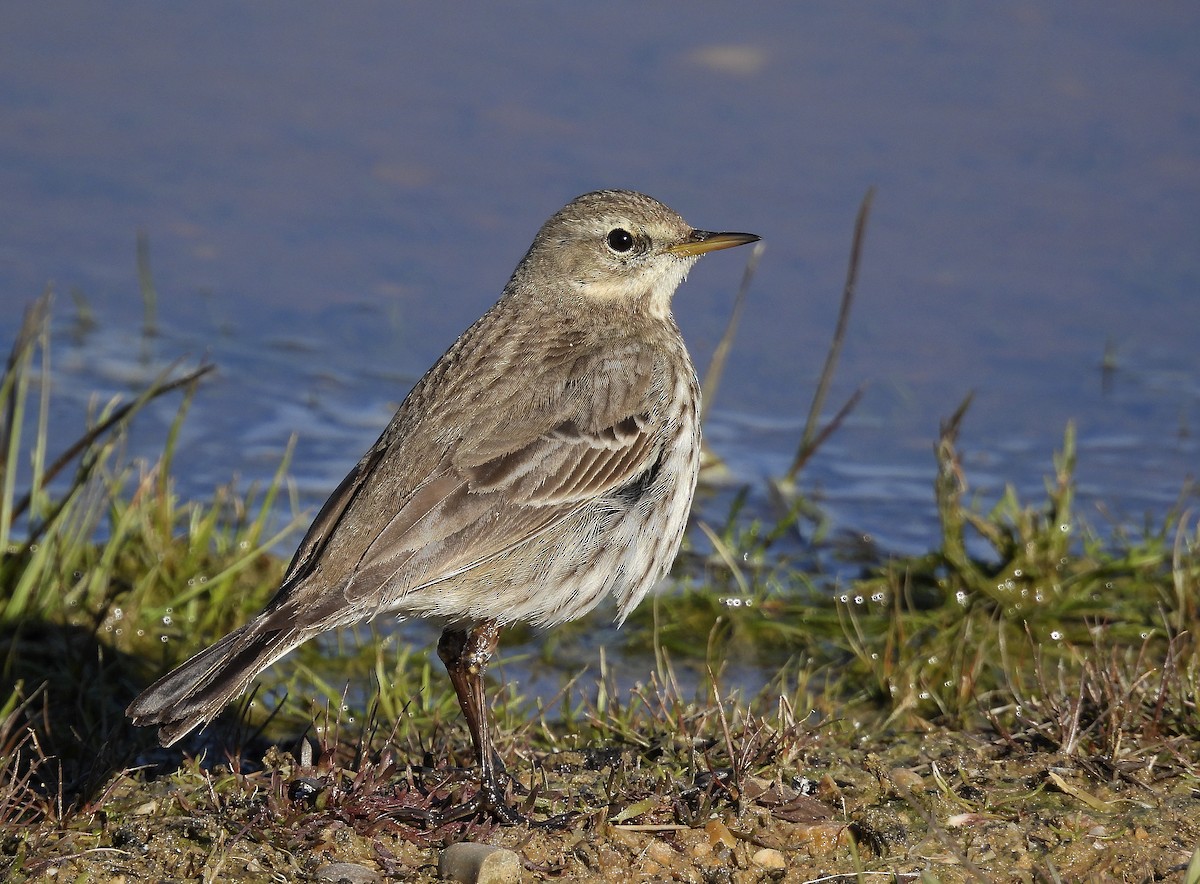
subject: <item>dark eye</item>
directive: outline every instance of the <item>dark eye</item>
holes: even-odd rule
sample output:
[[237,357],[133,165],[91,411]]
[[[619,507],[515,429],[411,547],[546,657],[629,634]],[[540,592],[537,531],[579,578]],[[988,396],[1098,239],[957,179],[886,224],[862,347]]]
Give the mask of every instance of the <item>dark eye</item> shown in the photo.
[[606,241],[610,249],[618,253],[626,253],[633,249],[634,243],[634,237],[630,232],[622,228],[615,228],[607,234]]

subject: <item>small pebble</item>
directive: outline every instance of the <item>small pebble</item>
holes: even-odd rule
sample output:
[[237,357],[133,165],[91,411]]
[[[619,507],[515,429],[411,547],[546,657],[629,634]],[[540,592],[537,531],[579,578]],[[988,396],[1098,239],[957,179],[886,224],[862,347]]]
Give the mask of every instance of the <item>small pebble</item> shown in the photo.
[[786,869],[786,861],[782,852],[778,850],[769,848],[762,848],[753,854],[752,858],[752,862],[759,867],[767,871],[782,871]]
[[460,842],[451,845],[442,851],[439,861],[439,875],[444,879],[467,884],[517,884],[521,879],[521,862],[517,853],[504,848],[469,842]]
[[708,837],[711,846],[715,847],[719,844],[731,849],[736,845],[736,840],[726,825],[721,820],[710,820],[705,826],[705,832]]
[[923,778],[913,770],[897,767],[888,772],[888,776],[891,781],[896,787],[902,791],[911,791],[916,792],[923,791],[925,787],[925,783]]
[[658,840],[652,842],[646,847],[645,855],[651,860],[663,866],[668,868],[672,866],[676,858],[676,853],[670,846],[663,842]]

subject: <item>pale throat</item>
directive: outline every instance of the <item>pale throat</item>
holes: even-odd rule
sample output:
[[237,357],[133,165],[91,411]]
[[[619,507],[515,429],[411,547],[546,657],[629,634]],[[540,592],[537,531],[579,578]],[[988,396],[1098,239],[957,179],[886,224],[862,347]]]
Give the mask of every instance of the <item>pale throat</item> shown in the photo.
[[650,314],[656,318],[663,319],[670,317],[671,300],[678,287],[683,283],[698,257],[691,257],[686,259],[668,258],[648,269],[643,284],[648,283],[649,293],[646,302]]
[[683,258],[665,257],[641,267],[635,272],[602,279],[586,278],[574,280],[576,289],[589,298],[612,302],[625,302],[632,305],[638,305],[642,311],[657,319],[664,319],[670,316],[670,307],[672,298],[698,257]]

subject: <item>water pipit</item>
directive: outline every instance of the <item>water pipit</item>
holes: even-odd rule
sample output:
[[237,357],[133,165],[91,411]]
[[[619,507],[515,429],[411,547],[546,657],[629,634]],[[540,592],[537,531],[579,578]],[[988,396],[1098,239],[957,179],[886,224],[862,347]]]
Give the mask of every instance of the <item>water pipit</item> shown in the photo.
[[668,569],[679,549],[701,461],[700,392],[694,369],[670,309],[673,294],[701,254],[757,241],[755,234],[696,231],[668,207],[642,193],[600,190],[574,199],[544,224],[495,305],[465,331],[412,389],[382,434],[325,503],[297,550],[280,587],[261,613],[147,688],[126,710],[136,725],[158,725],[160,742],[168,746],[215,716],[265,668],[319,633],[381,615],[431,618],[444,627],[438,646],[471,733],[481,780],[478,803],[506,823],[521,819],[507,802],[491,740],[482,679],[503,625],[523,620],[546,627],[580,617],[610,595],[622,621]]

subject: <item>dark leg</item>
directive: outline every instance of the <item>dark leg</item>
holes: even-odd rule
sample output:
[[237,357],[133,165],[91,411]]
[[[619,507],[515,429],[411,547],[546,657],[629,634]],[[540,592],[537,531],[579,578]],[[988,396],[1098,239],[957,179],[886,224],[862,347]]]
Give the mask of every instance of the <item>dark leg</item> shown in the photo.
[[505,791],[496,774],[504,772],[493,750],[490,732],[490,722],[485,702],[484,675],[490,659],[498,643],[499,627],[495,621],[486,621],[470,630],[448,627],[442,633],[438,646],[438,654],[446,667],[470,731],[480,772],[481,792],[484,807],[503,823],[513,825],[523,822],[522,815],[505,802]]

